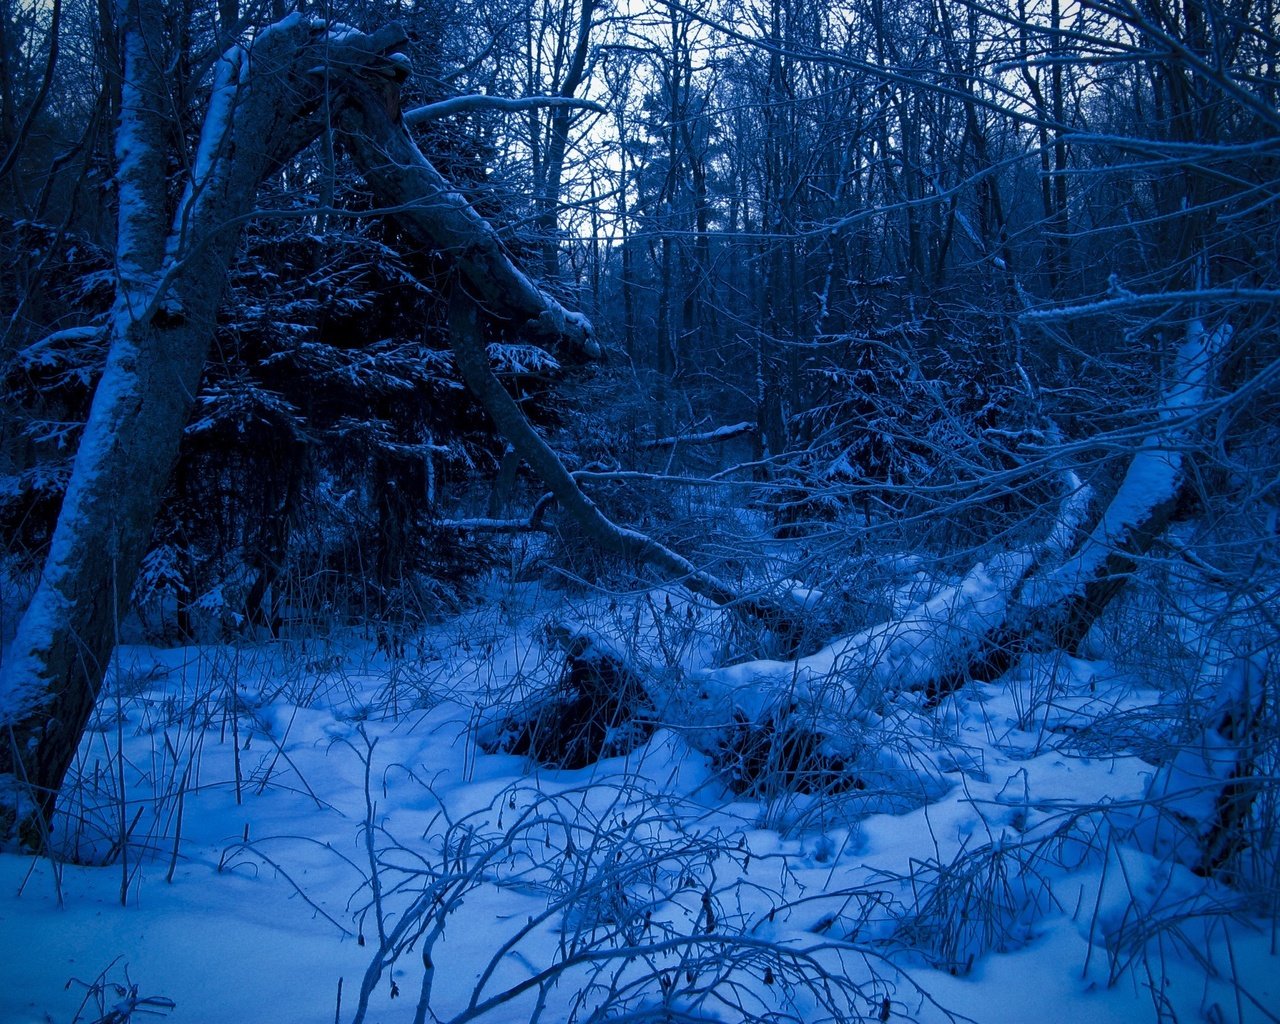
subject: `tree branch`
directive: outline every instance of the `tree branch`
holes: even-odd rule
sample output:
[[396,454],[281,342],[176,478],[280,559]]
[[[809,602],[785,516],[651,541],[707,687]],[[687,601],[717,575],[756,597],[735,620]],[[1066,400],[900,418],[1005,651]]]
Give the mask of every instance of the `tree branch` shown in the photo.
[[607,113],[607,108],[595,101],[563,96],[536,96],[512,98],[479,94],[466,94],[452,97],[405,111],[401,114],[405,123],[415,125],[475,111],[494,110],[507,113],[546,108],[573,108],[589,110],[598,113]]
[[512,261],[494,228],[472,208],[463,195],[445,179],[415,145],[402,124],[395,121],[385,94],[379,94],[369,80],[349,75],[340,83],[345,97],[339,112],[339,126],[363,175],[384,203],[397,207],[396,219],[409,234],[452,259],[466,280],[471,296],[489,312],[523,326],[523,330],[592,359],[601,354],[589,321],[579,313],[570,312],[536,286]]

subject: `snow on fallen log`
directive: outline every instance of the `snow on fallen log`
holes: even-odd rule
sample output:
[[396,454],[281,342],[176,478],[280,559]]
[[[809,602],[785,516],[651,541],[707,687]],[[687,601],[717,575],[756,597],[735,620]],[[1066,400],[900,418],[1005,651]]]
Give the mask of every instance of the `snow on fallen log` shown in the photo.
[[480,731],[479,744],[485,751],[525,755],[549,767],[579,769],[606,757],[625,755],[649,738],[655,728],[654,709],[644,680],[653,674],[599,634],[580,625],[559,624],[550,631],[549,639],[565,652],[565,664],[553,691],[539,695]]
[[825,758],[855,752],[861,743],[857,731],[874,727],[871,719],[886,701],[905,691],[921,691],[933,702],[971,679],[995,679],[1023,652],[1058,645],[1073,648],[1135,569],[1138,560],[1169,523],[1186,476],[1185,449],[1191,433],[1192,411],[1203,400],[1212,359],[1231,334],[1226,326],[1210,333],[1195,321],[1178,353],[1173,383],[1166,390],[1159,409],[1157,428],[1139,444],[1118,491],[1082,542],[1076,543],[1092,496],[1071,473],[1059,517],[1041,545],[995,556],[908,613],[838,640],[813,655],[792,661],[757,661],[705,671],[691,680],[691,694],[674,714],[693,746],[722,759],[726,743],[763,731],[780,737],[792,731],[786,722],[802,721]]
[[812,655],[792,661],[758,660],[703,672],[693,680],[695,707],[685,712],[705,730],[701,747],[714,747],[722,741],[714,734],[726,728],[740,729],[742,721],[765,722],[783,709],[809,708],[815,715],[813,725],[837,732],[899,691],[927,691],[938,677],[962,671],[980,655],[990,636],[1007,620],[1019,586],[1035,568],[1064,559],[1092,502],[1092,491],[1069,472],[1064,476],[1068,490],[1058,517],[1042,545],[1006,553],[974,567],[965,577],[902,615],[837,640]]
[[1186,444],[1193,425],[1188,421],[1196,406],[1203,401],[1213,360],[1232,336],[1229,325],[1208,333],[1199,321],[1191,322],[1175,363],[1174,378],[1158,410],[1159,427],[1142,441],[1104,513],[1074,554],[1059,566],[1032,579],[1020,600],[1020,616],[1029,624],[1036,621],[1040,629],[1051,631],[1053,642],[1069,649],[1077,645],[1101,610],[1136,569],[1136,561],[1167,526],[1175,510],[1186,475]]
[[551,527],[532,518],[526,519],[505,519],[486,517],[441,520],[438,525],[441,530],[463,532],[512,533],[541,532],[551,532]]
[[904,615],[840,639],[812,655],[792,661],[759,660],[706,671],[689,680],[693,696],[689,707],[681,709],[679,720],[688,723],[689,740],[701,750],[717,750],[726,730],[740,729],[743,722],[764,723],[780,715],[803,711],[813,729],[834,736],[846,731],[849,723],[877,707],[888,695],[905,690],[922,689],[938,672],[963,667],[978,651],[984,636],[1005,620],[1014,587],[1034,561],[1031,551],[1018,551],[976,566],[962,579]]

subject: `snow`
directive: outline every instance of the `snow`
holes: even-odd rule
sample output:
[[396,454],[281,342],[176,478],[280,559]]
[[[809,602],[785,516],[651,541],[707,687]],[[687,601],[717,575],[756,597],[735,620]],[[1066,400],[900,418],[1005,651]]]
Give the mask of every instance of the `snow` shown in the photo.
[[121,287],[111,316],[124,323],[112,330],[113,344],[94,396],[60,514],[40,582],[20,622],[18,632],[0,663],[0,727],[19,721],[49,699],[41,672],[44,661],[39,654],[65,618],[71,603],[64,590],[75,575],[77,564],[88,555],[75,542],[80,520],[90,518],[98,478],[94,467],[106,464],[105,454],[118,434],[117,424],[137,408],[136,391],[141,386],[133,367],[137,360],[136,346],[126,326],[131,320],[132,290]]
[[671,435],[655,439],[645,443],[649,447],[668,447],[684,444],[712,444],[720,441],[732,439],[755,430],[755,425],[747,420],[732,424],[721,426],[705,432]]
[[[1199,1020],[1262,1020],[1280,995],[1269,933],[1252,922],[1243,897],[1129,841],[1112,808],[1135,806],[1148,790],[1151,766],[1119,748],[1104,756],[1080,752],[1074,728],[1159,701],[1159,695],[1105,662],[1046,656],[1027,659],[1005,681],[966,689],[932,714],[907,701],[862,718],[881,749],[912,747],[915,769],[934,780],[904,799],[905,777],[867,772],[868,788],[842,796],[732,797],[682,727],[662,727],[638,750],[577,771],[555,771],[475,748],[476,718],[525,692],[554,685],[561,659],[546,626],[563,622],[640,665],[664,662],[650,617],[664,615],[673,631],[692,605],[572,597],[531,584],[496,586],[477,607],[408,636],[405,656],[394,660],[358,633],[201,647],[123,647],[80,757],[81,787],[60,824],[65,846],[96,867],[0,856],[0,1020],[20,1024],[71,1019],[95,978],[173,1000],[175,1024],[237,1020],[354,1021],[363,978],[371,977],[365,1021],[412,1021],[428,943],[433,964],[430,1009],[444,1021],[493,999],[480,1021],[528,1021],[540,998],[530,979],[546,978],[544,1021],[587,1019],[602,991],[615,986],[636,1013],[667,1002],[726,1022],[742,1018],[736,1004],[805,1021],[824,1020],[822,998],[845,999],[842,1019],[876,1018],[887,999],[891,1020],[946,1021],[944,1009],[989,1024],[1023,1024],[1030,1008],[1045,1022]],[[899,626],[878,625],[787,668],[804,688],[839,686],[872,645],[894,654],[901,674],[943,618],[979,628],[1022,563],[993,561],[933,595]],[[780,662],[707,669],[715,650],[693,644],[681,669],[746,699],[755,675],[785,671]],[[421,939],[371,972],[382,933],[390,944],[421,930]],[[1226,675],[1223,700],[1256,686],[1254,662]],[[834,988],[825,997],[804,983],[805,956]],[[114,856],[122,816],[133,832],[127,861]]]
[[214,82],[191,172],[192,189],[197,192],[203,187],[219,155],[225,148],[233,119],[237,98],[247,82],[249,61],[243,48],[233,46],[216,61]]
[[1146,790],[1146,800],[1134,828],[1134,841],[1141,847],[1163,857],[1172,857],[1193,866],[1201,859],[1201,841],[1213,830],[1223,786],[1241,770],[1244,750],[1252,749],[1251,724],[1261,708],[1268,669],[1267,657],[1260,653],[1234,659],[1221,670],[1214,687],[1214,697],[1205,726],[1176,749],[1173,758],[1155,772]]
[[[329,42],[341,43],[353,38],[361,37],[362,33],[351,25],[336,21],[328,24],[327,29],[327,38]],[[324,22],[316,22],[316,26],[323,26]]]
[[487,352],[493,371],[498,375],[551,374],[558,373],[561,368],[557,360],[546,351],[534,345],[509,343],[490,343],[487,347]]
[[[128,282],[147,277],[155,268],[138,265],[131,260],[142,247],[136,234],[138,217],[130,215],[130,208],[145,204],[145,197],[140,197],[134,183],[135,179],[145,176],[145,163],[151,153],[152,146],[142,123],[142,113],[146,108],[146,100],[141,94],[134,74],[126,74],[121,87],[122,115],[115,133],[116,181],[122,208],[119,219],[117,250],[121,258],[117,270],[122,280]],[[143,59],[138,52],[142,45],[132,32],[126,38],[127,61],[134,64]]]
[[1065,557],[1073,547],[1077,532],[1082,527],[1093,500],[1092,488],[1082,483],[1075,472],[1065,473],[1068,492],[1063,504],[1063,508],[1046,541],[1046,548],[1048,552],[1059,558]]
[[33,370],[39,368],[51,368],[61,365],[63,358],[57,350],[63,346],[96,340],[103,334],[102,325],[86,325],[55,331],[20,350],[16,357],[18,365],[25,370]]
[[1177,352],[1172,379],[1158,408],[1162,429],[1146,437],[1134,455],[1117,491],[1108,503],[1104,514],[1071,559],[1032,582],[1023,601],[1030,606],[1045,606],[1057,600],[1099,575],[1108,557],[1125,546],[1133,530],[1147,520],[1154,508],[1175,498],[1182,478],[1183,447],[1186,442],[1187,418],[1204,399],[1213,360],[1231,338],[1231,328],[1227,324],[1209,333],[1198,320],[1187,327],[1187,336]]
[[973,569],[960,582],[925,600],[907,613],[838,640],[813,655],[789,662],[759,660],[705,671],[696,678],[697,710],[691,718],[703,729],[729,726],[739,715],[754,723],[764,721],[777,711],[780,692],[788,703],[816,706],[822,716],[836,719],[858,715],[877,705],[887,694],[921,689],[942,670],[963,668],[969,654],[976,651],[985,633],[1003,621],[1014,581],[1030,566],[1031,555],[1021,552],[998,557]]

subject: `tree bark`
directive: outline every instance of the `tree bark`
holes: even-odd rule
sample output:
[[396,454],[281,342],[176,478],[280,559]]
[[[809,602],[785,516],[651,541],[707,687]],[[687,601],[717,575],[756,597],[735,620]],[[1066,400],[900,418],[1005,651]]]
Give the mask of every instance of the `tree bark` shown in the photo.
[[0,667],[0,843],[18,832],[26,844],[46,849],[55,802],[98,696],[129,594],[173,465],[213,334],[214,319],[243,223],[251,216],[260,181],[321,134],[324,88],[336,88],[336,107],[354,153],[373,188],[416,238],[454,259],[476,297],[535,337],[598,355],[589,322],[546,297],[509,259],[496,234],[420,153],[399,124],[399,84],[406,71],[394,52],[406,39],[395,25],[373,32],[330,35],[325,25],[293,15],[257,34],[250,48],[234,47],[222,56],[189,183],[171,221],[165,213],[167,116],[164,107],[162,5],[154,0],[132,0],[126,10],[124,89],[117,149],[121,198],[117,247],[118,290],[110,324],[110,349],[40,583]]
[[476,299],[459,283],[455,285],[450,307],[450,336],[455,357],[466,384],[519,455],[539,476],[586,535],[603,549],[654,566],[667,577],[719,605],[734,605],[766,617],[777,617],[758,603],[746,599],[728,584],[691,564],[687,559],[649,537],[612,522],[582,490],[555,453],[540,436],[490,368]]
[[168,119],[164,106],[162,5],[151,0],[133,0],[125,9],[125,72],[117,147],[120,204],[117,243],[117,295],[111,315],[109,358],[95,396],[41,580],[0,667],[0,842],[18,831],[29,846],[46,847],[55,801],[95,704],[142,556],[172,468],[213,334],[214,319],[243,223],[252,212],[259,182],[316,136],[323,77],[312,72],[328,58],[348,73],[377,63],[404,38],[399,28],[327,41],[325,28],[295,15],[259,33],[250,49],[234,47],[221,58],[191,178],[171,221],[165,209]]

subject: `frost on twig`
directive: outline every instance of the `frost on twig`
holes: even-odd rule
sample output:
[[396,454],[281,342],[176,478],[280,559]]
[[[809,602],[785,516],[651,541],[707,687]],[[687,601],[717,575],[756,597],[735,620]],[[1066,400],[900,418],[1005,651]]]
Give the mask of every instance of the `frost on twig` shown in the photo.
[[494,111],[509,113],[556,107],[588,110],[598,113],[606,113],[606,108],[593,101],[573,97],[555,96],[504,97],[484,94],[466,94],[447,98],[402,112],[403,120],[409,124],[420,124],[460,114],[482,111]]

